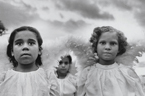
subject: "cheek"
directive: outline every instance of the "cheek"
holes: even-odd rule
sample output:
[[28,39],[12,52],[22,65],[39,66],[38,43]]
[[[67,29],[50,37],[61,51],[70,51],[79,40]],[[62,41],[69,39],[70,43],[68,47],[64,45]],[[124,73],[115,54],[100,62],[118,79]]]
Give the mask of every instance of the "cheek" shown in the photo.
[[35,54],[41,53],[40,52],[40,51],[38,47],[34,47],[36,48],[31,48],[33,49],[29,50]]
[[119,44],[116,48],[117,54],[119,51]]
[[103,48],[102,47],[98,45],[95,50],[95,52],[99,54],[102,50]]
[[70,69],[70,65],[66,66],[67,69],[69,70]]
[[20,50],[18,48],[14,47],[13,46],[13,51],[12,51],[14,55],[18,55],[20,52]]

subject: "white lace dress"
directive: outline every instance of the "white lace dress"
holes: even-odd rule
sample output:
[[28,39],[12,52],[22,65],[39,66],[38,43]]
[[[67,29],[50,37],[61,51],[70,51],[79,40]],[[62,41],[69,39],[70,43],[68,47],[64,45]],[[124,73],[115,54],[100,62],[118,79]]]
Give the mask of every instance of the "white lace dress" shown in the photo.
[[124,66],[125,65],[120,65],[116,63],[115,63],[111,65],[102,65],[98,63],[94,65],[86,68],[83,70],[79,78],[78,87],[78,96],[145,96],[143,89],[141,85],[141,82],[139,78],[136,74],[132,68]]
[[9,70],[6,72],[0,74],[0,96],[59,96],[59,90],[57,80],[52,72],[45,71],[41,68],[38,69],[38,70],[30,72],[25,72],[27,73],[15,71],[13,69]]
[[70,74],[69,74],[64,78],[66,79],[58,79],[59,84],[60,88],[60,96],[75,96],[77,90],[76,87],[77,89],[76,85],[77,87],[76,81],[77,83],[76,78],[76,77]]

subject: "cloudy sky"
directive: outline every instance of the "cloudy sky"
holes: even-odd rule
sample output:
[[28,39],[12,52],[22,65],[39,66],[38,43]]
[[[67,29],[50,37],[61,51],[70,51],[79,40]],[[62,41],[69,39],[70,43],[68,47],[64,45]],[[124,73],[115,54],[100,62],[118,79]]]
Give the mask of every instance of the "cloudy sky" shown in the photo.
[[69,35],[67,34],[72,35],[81,36],[87,39],[89,38],[94,28],[98,26],[112,26],[124,32],[127,37],[128,37],[128,41],[144,39],[145,27],[144,28],[145,22],[145,5],[144,7],[145,1],[143,0],[0,0],[0,19],[5,25],[9,30],[8,33],[10,33],[13,29],[23,25],[29,25],[37,28],[41,33],[44,39],[52,39],[57,38],[60,36]]
[[117,29],[123,31],[124,33],[127,37],[129,42],[136,42],[145,40],[145,5],[145,0],[0,0],[0,19],[4,24],[8,30],[6,35],[0,37],[0,41],[1,43],[6,39],[8,38],[10,32],[16,28],[25,25],[33,26],[39,30],[44,40],[44,41],[51,40],[67,35],[73,35],[85,38],[87,41],[91,35],[94,28],[100,26],[112,26]]

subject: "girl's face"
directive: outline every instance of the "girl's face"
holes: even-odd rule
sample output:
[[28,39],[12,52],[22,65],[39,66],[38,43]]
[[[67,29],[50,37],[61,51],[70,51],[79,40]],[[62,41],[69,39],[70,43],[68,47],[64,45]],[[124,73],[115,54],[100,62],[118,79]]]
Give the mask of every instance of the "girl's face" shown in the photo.
[[35,65],[35,60],[36,60],[40,51],[39,50],[38,42],[36,37],[35,33],[34,33],[30,31],[26,30],[27,31],[22,31],[17,33],[15,36],[13,44],[13,48],[12,53],[13,54],[15,58],[18,63],[18,65],[21,64],[32,64],[34,63]]
[[59,62],[58,71],[65,74],[66,73],[69,71],[70,67],[69,59],[66,57],[62,58]]
[[118,38],[115,32],[106,32],[102,34],[99,39],[97,47],[97,52],[99,59],[99,63],[104,64],[113,64],[114,63],[114,59],[115,59],[117,54],[119,50]]

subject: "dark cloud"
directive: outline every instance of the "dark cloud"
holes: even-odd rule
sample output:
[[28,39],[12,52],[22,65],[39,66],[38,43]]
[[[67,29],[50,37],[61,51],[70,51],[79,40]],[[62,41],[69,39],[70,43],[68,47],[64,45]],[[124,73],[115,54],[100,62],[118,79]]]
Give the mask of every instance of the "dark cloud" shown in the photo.
[[144,11],[145,7],[145,0],[101,0],[100,4],[104,5],[102,6],[108,6],[106,7],[110,6],[114,6],[114,7],[119,9],[120,10],[127,11],[131,12],[134,16],[134,17],[139,24],[140,25],[144,27],[145,25],[145,9]]
[[23,7],[29,10],[29,11],[33,11],[33,12],[37,10],[36,7],[32,7],[31,5],[27,4],[24,2],[23,1],[24,0],[21,0],[21,2],[18,3],[24,6]]
[[49,9],[49,8],[45,6],[41,8],[43,9],[41,10],[48,11]]
[[13,26],[18,26],[22,24],[24,24],[28,22],[30,22],[35,19],[39,17],[38,16],[37,14],[29,14],[30,10],[29,12],[30,8],[29,10],[23,9],[22,9],[19,7],[14,6],[8,3],[5,3],[0,1],[0,20],[4,23],[6,27]]
[[58,8],[59,9],[63,10],[72,11],[77,13],[86,18],[93,19],[104,19],[108,20],[107,19],[109,20],[112,19],[110,20],[114,19],[113,15],[112,15],[107,12],[105,12],[101,11],[97,5],[89,2],[86,1],[88,0],[63,0],[59,1],[61,0],[56,0],[56,5]]
[[84,27],[88,25],[90,25],[85,22],[86,21],[80,20],[76,21],[72,20],[70,20],[65,22],[55,21],[51,22],[51,24],[52,24],[59,29],[62,29],[66,31],[67,32],[74,32],[80,28]]
[[138,0],[137,5],[136,3],[135,9],[138,11],[134,11],[134,16],[140,25],[144,28],[145,24],[145,9],[144,11],[145,7],[145,0]]
[[132,10],[133,8],[132,4],[130,3],[132,2],[128,2],[131,0],[110,0],[110,3],[115,5],[117,8],[125,10]]
[[[18,3],[24,6],[24,7],[30,11],[34,12],[38,10],[37,9],[35,6],[32,6],[32,3],[26,3],[22,0],[20,0],[22,1]],[[47,6],[42,6],[41,9],[45,11],[48,11],[49,9],[49,7]],[[45,1],[47,0],[41,0],[41,2]]]
[[144,11],[145,7],[145,0],[112,0],[108,1],[108,0],[107,1],[105,0],[101,1],[104,2],[105,5],[112,5],[119,9],[122,9],[123,10],[132,12],[139,25],[143,26],[144,28],[145,24],[145,9]]
[[60,13],[61,14],[59,14],[62,19],[65,17]]
[[142,12],[136,12],[135,17],[139,23],[140,25],[144,27],[145,25],[145,11],[140,11]]
[[129,4],[131,3],[121,0],[113,0],[115,5],[117,5],[115,6],[123,9],[126,10],[132,10],[133,8],[134,7]]

